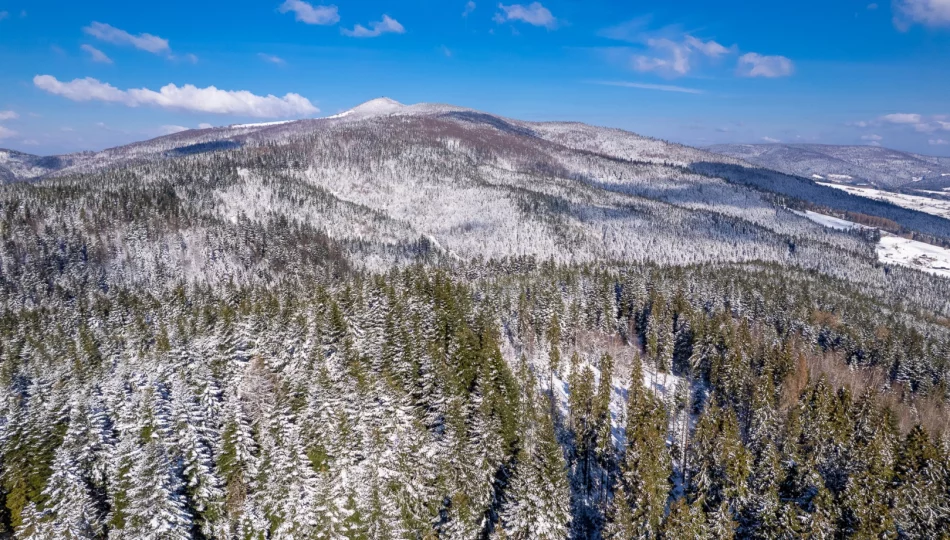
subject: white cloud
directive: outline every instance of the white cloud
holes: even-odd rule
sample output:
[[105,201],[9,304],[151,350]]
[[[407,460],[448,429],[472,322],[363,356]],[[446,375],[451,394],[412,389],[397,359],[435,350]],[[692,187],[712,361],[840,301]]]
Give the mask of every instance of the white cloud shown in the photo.
[[20,116],[16,112],[11,110],[5,111],[0,111],[0,121],[17,119]]
[[283,59],[277,56],[263,53],[258,53],[258,57],[263,60],[267,62],[279,65],[282,65],[286,63]]
[[632,66],[635,70],[643,72],[656,72],[668,75],[686,75],[690,69],[690,51],[688,46],[665,38],[649,39],[647,45],[652,49],[659,51],[667,51],[666,57],[637,55],[632,58]]
[[21,141],[21,145],[22,144],[30,146],[37,146],[40,144],[38,140],[32,139],[25,139]]
[[475,11],[476,7],[476,3],[474,1],[470,1],[466,3],[465,8],[462,14],[463,17],[466,17]]
[[920,114],[904,113],[893,113],[881,117],[882,120],[888,123],[897,124],[919,124],[923,118]]
[[199,59],[197,55],[189,53],[189,54],[184,55],[184,60],[193,64],[197,64],[199,61]]
[[502,23],[508,21],[521,21],[534,26],[541,26],[550,29],[556,28],[557,24],[557,20],[550,11],[539,2],[534,2],[526,6],[521,4],[515,4],[507,6],[503,4],[499,4],[499,8],[503,11],[495,15],[495,22]]
[[629,88],[662,91],[669,92],[693,94],[705,94],[703,90],[696,89],[678,86],[644,83],[617,81],[597,81],[592,84]]
[[164,85],[158,92],[146,88],[122,90],[92,78],[78,79],[68,82],[62,82],[49,75],[38,75],[33,79],[35,86],[47,92],[75,101],[99,101],[123,104],[130,107],[153,106],[170,109],[209,113],[266,118],[295,117],[314,114],[320,111],[309,100],[295,93],[289,93],[282,97],[271,95],[259,96],[247,91],[225,91],[212,86],[205,88],[198,88],[192,85],[177,86],[173,84]]
[[82,50],[89,53],[90,57],[93,62],[102,63],[112,64],[114,62],[107,55],[98,49],[92,46],[84,43],[81,47],[81,51]]
[[777,143],[782,142],[778,139],[776,139],[771,137],[765,136],[767,137],[762,137],[762,140],[769,143]]
[[278,8],[281,13],[293,12],[295,15],[295,20],[306,24],[317,25],[332,25],[337,23],[340,19],[338,9],[336,5],[322,6],[314,6],[302,0],[287,0]]
[[686,44],[693,49],[700,52],[705,55],[712,58],[716,58],[734,51],[734,48],[727,48],[720,44],[714,41],[703,41],[691,35],[687,35],[685,41]]
[[357,23],[352,30],[348,29],[341,29],[342,34],[350,37],[365,38],[377,37],[386,33],[392,33],[403,34],[405,31],[404,27],[396,20],[384,14],[381,21],[371,22],[369,29]]
[[675,40],[665,37],[647,37],[644,42],[651,50],[651,55],[634,55],[631,60],[633,69],[643,72],[654,72],[667,76],[678,76],[685,75],[690,72],[693,66],[691,61],[694,55],[697,54],[714,59],[736,51],[736,47],[728,48],[714,41],[705,41],[688,34]]
[[911,24],[918,23],[931,27],[950,26],[950,0],[896,0],[894,21],[898,28],[906,30]]
[[206,123],[200,123],[198,126],[199,129],[210,129],[214,127],[212,124]]
[[145,33],[134,35],[105,23],[95,22],[88,26],[82,29],[85,33],[100,40],[117,45],[130,45],[138,49],[155,54],[169,53],[170,49],[168,40],[149,34]]
[[160,127],[160,132],[164,135],[169,135],[186,131],[191,129],[183,126],[173,125],[164,125]]
[[9,138],[17,135],[17,132],[9,129],[2,126],[0,126],[0,139],[7,138]]
[[950,145],[950,141],[949,141],[942,139],[930,139],[928,144],[935,146]]
[[869,134],[871,135],[867,135],[861,136],[861,140],[868,141],[879,141],[883,140],[883,137],[879,135],[873,134]]
[[748,53],[741,56],[739,60],[738,72],[741,76],[750,77],[761,77],[774,78],[792,75],[794,68],[792,61],[786,57],[782,56],[767,56],[756,53]]

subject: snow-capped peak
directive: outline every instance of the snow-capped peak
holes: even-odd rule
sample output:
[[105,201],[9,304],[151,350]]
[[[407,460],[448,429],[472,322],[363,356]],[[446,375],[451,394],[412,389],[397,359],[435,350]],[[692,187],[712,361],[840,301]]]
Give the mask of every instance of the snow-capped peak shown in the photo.
[[405,107],[403,104],[386,97],[381,97],[366,102],[354,108],[327,118],[336,119],[348,117],[355,117],[364,118],[391,114],[397,112]]

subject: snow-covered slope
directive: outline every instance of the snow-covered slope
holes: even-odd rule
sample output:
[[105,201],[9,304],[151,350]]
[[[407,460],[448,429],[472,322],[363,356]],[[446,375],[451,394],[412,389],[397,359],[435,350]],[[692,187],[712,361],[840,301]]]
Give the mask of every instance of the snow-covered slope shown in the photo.
[[67,166],[75,159],[79,159],[86,154],[77,154],[70,156],[55,156],[43,157],[10,150],[0,149],[0,182],[4,183],[37,178]]
[[759,166],[794,175],[851,184],[867,184],[884,188],[893,188],[950,172],[950,160],[907,153],[880,147],[868,146],[847,146],[804,144],[726,144],[707,147],[710,151],[744,160]]
[[856,195],[876,200],[885,201],[903,207],[946,218],[950,218],[950,200],[929,196],[931,194],[925,191],[914,190],[915,195],[897,193],[870,188],[828,183],[824,185]]
[[328,117],[330,119],[362,119],[391,114],[395,113],[405,108],[406,106],[394,100],[384,97],[380,97],[364,103],[356,107],[335,115]]

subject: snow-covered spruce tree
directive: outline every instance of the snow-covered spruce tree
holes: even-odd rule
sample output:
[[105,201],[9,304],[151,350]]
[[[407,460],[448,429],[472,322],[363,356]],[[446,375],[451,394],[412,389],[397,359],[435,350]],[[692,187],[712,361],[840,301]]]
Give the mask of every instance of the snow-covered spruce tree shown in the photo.
[[661,525],[665,514],[671,487],[669,481],[672,472],[671,459],[666,447],[667,415],[662,403],[644,389],[640,383],[643,379],[641,364],[635,359],[632,363],[631,383],[628,393],[626,421],[626,442],[621,468],[620,487],[615,494],[611,510],[611,519],[606,528],[605,536],[609,538],[659,538]]
[[520,413],[519,431],[521,435],[520,448],[505,494],[505,500],[495,532],[495,538],[527,540],[559,540],[568,538],[571,520],[570,505],[570,491],[563,451],[557,440],[550,401],[537,392],[537,378],[528,370],[526,362],[523,358],[520,379],[525,388]]

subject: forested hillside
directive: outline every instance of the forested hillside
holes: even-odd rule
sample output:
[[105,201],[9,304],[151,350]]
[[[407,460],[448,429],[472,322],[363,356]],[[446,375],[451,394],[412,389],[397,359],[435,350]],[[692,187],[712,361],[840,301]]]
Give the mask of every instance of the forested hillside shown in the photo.
[[[184,134],[115,151],[38,180],[0,186],[0,529],[5,537],[39,539],[290,539],[943,538],[950,526],[950,280],[881,263],[875,254],[876,231],[827,229],[789,210],[803,202],[790,191],[769,187],[770,173],[740,178],[727,174],[743,164],[631,134],[572,124],[529,124],[445,106],[388,107],[383,115],[371,107],[332,119]],[[950,237],[950,221],[908,210],[903,225],[922,234]]]

